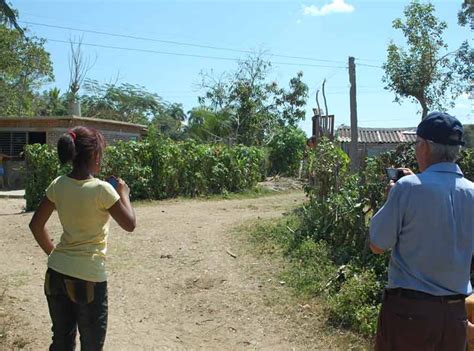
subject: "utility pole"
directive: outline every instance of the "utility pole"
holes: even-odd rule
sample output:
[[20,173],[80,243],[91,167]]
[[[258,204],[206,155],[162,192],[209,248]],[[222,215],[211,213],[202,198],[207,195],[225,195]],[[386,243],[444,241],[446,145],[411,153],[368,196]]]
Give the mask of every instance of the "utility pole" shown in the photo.
[[350,92],[350,109],[351,131],[351,137],[350,150],[349,154],[351,161],[351,170],[354,172],[358,171],[359,166],[358,153],[358,137],[357,114],[356,87],[356,75],[354,57],[349,57],[348,64],[349,62],[349,70]]

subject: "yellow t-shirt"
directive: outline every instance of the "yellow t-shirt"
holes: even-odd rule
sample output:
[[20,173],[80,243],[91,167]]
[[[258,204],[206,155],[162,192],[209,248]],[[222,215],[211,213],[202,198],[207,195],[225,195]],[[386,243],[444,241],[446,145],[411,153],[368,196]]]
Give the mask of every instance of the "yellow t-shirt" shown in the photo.
[[114,188],[108,183],[95,178],[83,180],[78,180],[65,176],[60,176],[53,181],[46,191],[47,198],[55,204],[63,230],[60,241],[48,258],[48,267],[60,273],[81,279],[94,282],[101,282],[106,281],[105,259],[110,216],[108,210],[118,201],[120,197]]

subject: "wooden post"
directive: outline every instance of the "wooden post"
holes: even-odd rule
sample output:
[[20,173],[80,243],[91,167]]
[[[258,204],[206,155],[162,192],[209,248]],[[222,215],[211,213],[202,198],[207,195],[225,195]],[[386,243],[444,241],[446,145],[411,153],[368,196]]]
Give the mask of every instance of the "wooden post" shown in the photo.
[[325,117],[323,121],[323,130],[327,137],[328,123],[328,110],[326,98],[325,93],[325,87],[326,79],[324,79],[322,86],[322,91],[323,99],[325,107]]
[[349,57],[349,70],[350,92],[350,108],[351,130],[351,136],[350,151],[349,155],[351,159],[351,170],[354,172],[358,171],[359,165],[358,158],[358,137],[357,114],[356,87],[356,75],[354,57]]
[[318,117],[316,113],[315,113],[313,117],[312,118],[312,136],[316,136],[317,134],[317,129]]
[[331,141],[334,140],[334,121],[335,117],[333,114],[331,118],[331,123],[330,127],[331,135],[330,133],[331,137]]

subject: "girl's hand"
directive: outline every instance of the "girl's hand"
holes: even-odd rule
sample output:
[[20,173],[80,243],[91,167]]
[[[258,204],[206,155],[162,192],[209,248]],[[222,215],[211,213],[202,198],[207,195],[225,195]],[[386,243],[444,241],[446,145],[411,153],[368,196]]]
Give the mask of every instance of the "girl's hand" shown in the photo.
[[30,229],[33,234],[35,239],[39,245],[47,255],[51,254],[55,247],[50,237],[46,228],[46,224],[55,209],[55,204],[52,202],[45,196],[42,200],[39,206],[35,212],[33,216],[29,225]]
[[117,184],[116,189],[118,194],[122,197],[129,197],[130,193],[130,190],[128,186],[123,179],[119,178],[117,178]]
[[117,177],[117,184],[116,188],[118,195],[119,193],[120,199],[108,210],[111,215],[124,230],[131,232],[133,232],[136,226],[136,218],[135,213],[131,205],[129,196],[130,194],[130,190],[128,186],[123,179]]

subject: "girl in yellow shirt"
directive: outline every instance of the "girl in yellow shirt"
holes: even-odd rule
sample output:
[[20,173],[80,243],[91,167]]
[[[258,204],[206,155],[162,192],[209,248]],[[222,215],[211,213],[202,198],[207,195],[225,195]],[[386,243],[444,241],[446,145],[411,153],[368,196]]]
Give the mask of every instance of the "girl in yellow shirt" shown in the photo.
[[[77,328],[80,334],[81,350],[102,350],[105,341],[108,311],[107,292],[107,279],[105,267],[105,260],[110,219],[111,215],[123,229],[132,232],[136,224],[135,214],[129,199],[129,188],[123,180],[117,178],[115,186],[93,177],[99,173],[105,141],[102,135],[94,129],[83,127],[77,127],[60,137],[58,144],[58,154],[61,165],[72,161],[73,169],[69,174],[55,179],[46,190],[46,194],[32,218],[30,228],[38,244],[48,256],[48,268],[46,274],[44,288],[52,321],[53,338],[50,350],[74,350]],[[45,225],[56,208],[63,230],[60,241],[55,247],[51,240]]]

